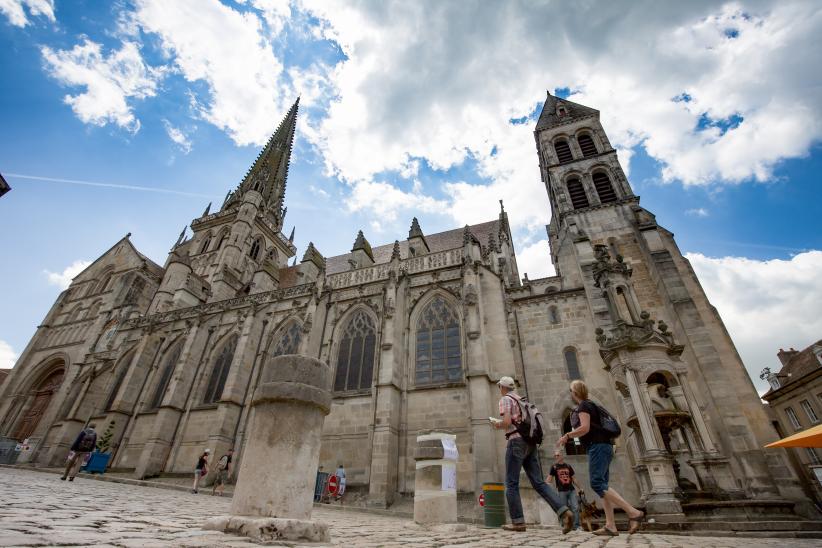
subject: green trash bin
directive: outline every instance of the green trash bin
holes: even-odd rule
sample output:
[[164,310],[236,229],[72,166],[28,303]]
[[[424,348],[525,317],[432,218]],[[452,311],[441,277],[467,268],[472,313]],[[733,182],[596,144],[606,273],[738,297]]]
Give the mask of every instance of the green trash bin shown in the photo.
[[499,528],[506,523],[505,504],[505,488],[503,483],[483,483],[484,507],[484,523],[485,527],[494,528]]

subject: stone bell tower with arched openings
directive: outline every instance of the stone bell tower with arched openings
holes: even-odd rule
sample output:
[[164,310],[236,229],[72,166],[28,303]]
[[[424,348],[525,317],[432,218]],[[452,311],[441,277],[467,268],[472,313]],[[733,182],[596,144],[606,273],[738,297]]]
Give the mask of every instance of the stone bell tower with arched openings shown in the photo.
[[787,468],[782,452],[766,454],[762,447],[775,438],[758,395],[715,308],[709,302],[689,262],[678,249],[672,233],[658,224],[654,215],[640,206],[600,122],[597,110],[548,94],[535,130],[541,174],[550,198],[552,217],[548,230],[552,261],[557,272],[555,293],[584,291],[588,309],[580,308],[578,315],[589,315],[597,345],[591,348],[581,375],[606,406],[610,404],[628,430],[617,443],[617,470],[635,472],[637,492],[651,514],[676,520],[704,501],[750,500],[750,504],[777,499],[803,500],[796,479]]

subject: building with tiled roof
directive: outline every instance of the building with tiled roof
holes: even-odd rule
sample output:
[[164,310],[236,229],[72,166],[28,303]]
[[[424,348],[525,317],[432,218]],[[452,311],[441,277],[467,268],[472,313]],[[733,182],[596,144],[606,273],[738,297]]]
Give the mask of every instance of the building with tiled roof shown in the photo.
[[[279,379],[272,358],[290,353],[313,357],[326,364],[332,373],[330,410],[323,423],[321,447],[306,468],[345,466],[348,492],[382,508],[415,491],[417,436],[434,431],[454,434],[457,448],[456,489],[473,501],[484,483],[504,481],[506,440],[487,420],[498,415],[499,378],[510,375],[545,417],[545,448],[571,429],[570,380],[585,379],[593,398],[614,413],[626,432],[616,443],[610,478],[615,490],[659,519],[731,519],[770,512],[803,512],[809,503],[783,452],[760,449],[776,436],[733,343],[670,232],[639,202],[599,121],[597,110],[548,94],[535,128],[538,161],[550,204],[548,235],[554,276],[532,280],[519,273],[507,211],[482,223],[429,234],[416,217],[394,241],[371,243],[363,230],[351,235],[351,250],[319,250],[312,242],[301,251],[283,231],[286,185],[298,110],[295,103],[245,175],[213,213],[210,205],[182,231],[161,267],[141,254],[125,236],[80,274],[57,299],[0,390],[0,436],[29,440],[32,449],[20,458],[46,466],[62,465],[75,434],[89,421],[112,425],[111,465],[142,479],[164,473],[189,473],[204,446],[217,455],[236,447],[234,471],[240,470],[254,420],[280,420],[250,411],[261,378]],[[583,476],[588,461],[578,439],[565,444],[567,459]],[[281,429],[300,429],[284,420]],[[273,463],[287,473],[290,463]]]

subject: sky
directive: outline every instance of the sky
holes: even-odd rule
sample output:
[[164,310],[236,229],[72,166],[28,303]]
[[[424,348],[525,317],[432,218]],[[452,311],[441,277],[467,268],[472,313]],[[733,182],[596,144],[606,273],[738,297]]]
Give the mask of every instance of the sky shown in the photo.
[[692,2],[622,1],[609,2],[260,0],[0,0],[0,170],[14,189],[0,199],[0,367],[11,367],[62,289],[88,264],[128,233],[139,250],[161,264],[183,228],[237,185],[294,100],[300,96],[300,115],[288,183],[286,231],[295,225],[299,257],[311,240],[326,257],[347,252],[361,228],[373,246],[405,238],[412,217],[417,216],[424,232],[431,233],[496,218],[502,198],[512,226],[520,271],[532,279],[552,274],[545,229],[550,213],[533,140],[534,124],[547,91],[600,110],[604,127],[640,200],[676,238],[725,322],[759,391],[766,389],[758,375],[763,367],[776,368],[778,348],[802,348],[822,338],[822,201],[819,196],[822,163],[822,3],[802,1]]

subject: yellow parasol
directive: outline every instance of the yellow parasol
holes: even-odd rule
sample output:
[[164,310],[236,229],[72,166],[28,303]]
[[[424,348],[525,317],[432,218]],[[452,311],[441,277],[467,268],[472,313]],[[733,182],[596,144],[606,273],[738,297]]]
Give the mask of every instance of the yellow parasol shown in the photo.
[[766,445],[766,447],[803,447],[822,448],[822,425],[818,425],[811,428]]

